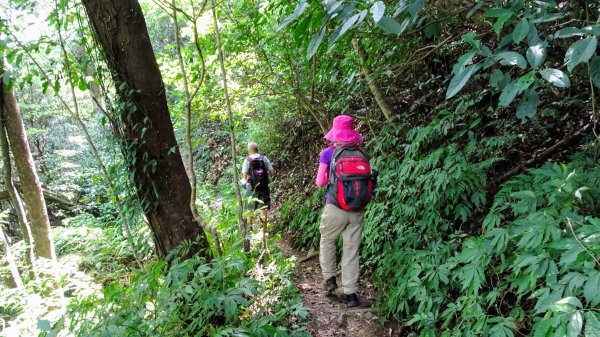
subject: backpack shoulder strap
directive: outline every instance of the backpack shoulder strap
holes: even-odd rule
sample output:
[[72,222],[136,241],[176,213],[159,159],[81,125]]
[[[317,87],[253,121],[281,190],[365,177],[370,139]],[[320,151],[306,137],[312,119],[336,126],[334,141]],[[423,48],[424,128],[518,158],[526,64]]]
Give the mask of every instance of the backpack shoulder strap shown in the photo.
[[332,154],[332,158],[329,167],[329,173],[328,175],[330,184],[334,182],[334,178],[338,177],[337,174],[336,169],[336,165],[338,161],[338,158],[345,149],[345,147],[335,147],[335,148]]

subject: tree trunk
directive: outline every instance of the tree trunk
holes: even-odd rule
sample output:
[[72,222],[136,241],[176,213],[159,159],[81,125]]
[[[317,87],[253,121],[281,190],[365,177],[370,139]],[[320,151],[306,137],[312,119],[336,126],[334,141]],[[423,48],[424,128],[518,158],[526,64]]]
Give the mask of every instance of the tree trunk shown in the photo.
[[[69,200],[64,196],[56,192],[54,192],[44,189],[42,189],[44,197],[48,204],[50,204],[59,209],[66,211],[73,211],[77,204]],[[0,191],[0,200],[7,199],[11,197],[9,191]],[[17,191],[21,190],[21,186],[17,183],[13,183]]]
[[26,208],[31,222],[31,228],[34,245],[34,251],[37,256],[56,261],[56,257],[46,205],[42,190],[30,150],[26,132],[13,89],[3,88],[2,94],[3,100],[4,115],[6,122],[6,130],[14,158],[22,189]]
[[0,224],[0,256],[5,254],[5,257],[0,261],[0,265],[4,265],[9,267],[11,273],[6,282],[9,287],[14,288],[23,288],[23,283],[15,263],[11,253],[9,245],[3,229]]
[[[25,254],[29,274],[31,278],[35,278],[34,257],[31,230],[28,220],[26,216],[21,197],[14,185],[12,178],[12,171],[8,140],[6,134],[2,101],[2,97],[0,97],[0,146],[3,159],[3,176],[7,194],[10,197],[11,203],[15,211],[19,225],[21,234],[25,243],[26,249]],[[4,86],[1,82],[0,86]]]
[[168,109],[163,81],[152,48],[141,8],[137,0],[82,0],[98,42],[104,51],[116,85],[117,93],[124,104],[121,115],[124,131],[123,139],[128,150],[128,161],[134,173],[137,191],[155,238],[157,254],[161,257],[184,241],[197,239],[186,257],[198,252],[203,255],[207,255],[208,242],[202,229],[195,221],[189,206],[191,191],[190,184],[175,137]]

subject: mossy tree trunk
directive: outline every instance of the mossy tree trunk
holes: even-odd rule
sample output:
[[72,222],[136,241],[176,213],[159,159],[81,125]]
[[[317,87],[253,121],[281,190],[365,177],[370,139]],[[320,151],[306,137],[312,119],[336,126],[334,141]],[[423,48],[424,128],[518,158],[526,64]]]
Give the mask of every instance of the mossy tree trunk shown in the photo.
[[185,257],[189,257],[196,253],[207,256],[209,246],[204,231],[195,220],[190,207],[191,187],[176,140],[168,108],[163,82],[151,44],[141,7],[137,0],[82,0],[97,40],[104,52],[116,86],[118,96],[125,107],[121,112],[121,121],[123,128],[122,138],[127,149],[128,163],[133,171],[138,194],[155,238],[156,250],[160,257],[186,240],[191,240],[195,242]]

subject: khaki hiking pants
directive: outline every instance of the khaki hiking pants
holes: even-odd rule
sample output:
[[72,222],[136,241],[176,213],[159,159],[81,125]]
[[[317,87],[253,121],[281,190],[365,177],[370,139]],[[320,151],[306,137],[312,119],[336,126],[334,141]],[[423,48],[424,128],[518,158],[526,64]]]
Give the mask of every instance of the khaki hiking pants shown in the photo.
[[340,234],[343,236],[342,273],[342,284],[344,294],[351,294],[357,292],[357,285],[359,274],[359,253],[361,241],[362,226],[364,221],[364,211],[358,212],[351,212],[343,210],[331,204],[326,204],[321,217],[320,232],[321,236],[319,258],[324,280],[336,275],[336,241]]

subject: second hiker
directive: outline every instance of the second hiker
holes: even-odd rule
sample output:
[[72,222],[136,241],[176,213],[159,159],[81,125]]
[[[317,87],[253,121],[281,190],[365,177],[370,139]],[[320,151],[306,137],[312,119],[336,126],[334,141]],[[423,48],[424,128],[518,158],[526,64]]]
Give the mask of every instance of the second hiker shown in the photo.
[[[267,211],[270,207],[271,203],[269,184],[269,175],[273,175],[274,171],[269,159],[265,156],[260,154],[258,145],[252,141],[248,145],[248,156],[242,164],[243,184],[246,188],[247,197],[251,197],[248,206],[249,211],[261,210],[261,220],[266,226],[267,218]],[[252,224],[252,214],[248,218],[248,224]]]

